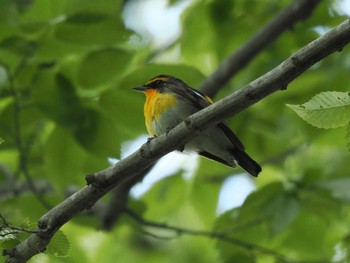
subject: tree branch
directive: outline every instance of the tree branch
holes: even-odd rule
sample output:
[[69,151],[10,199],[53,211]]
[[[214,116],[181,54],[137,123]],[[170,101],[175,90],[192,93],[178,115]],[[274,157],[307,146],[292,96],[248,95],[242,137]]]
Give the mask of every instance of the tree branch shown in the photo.
[[139,172],[132,178],[124,183],[120,184],[111,191],[111,196],[109,201],[103,210],[102,219],[102,225],[103,229],[110,230],[118,219],[123,213],[127,204],[128,199],[130,190],[136,183],[143,179],[146,174],[152,169],[153,165]]
[[214,73],[203,82],[199,88],[202,92],[212,98],[219,90],[223,86],[238,72],[243,68],[258,54],[287,29],[291,29],[297,21],[306,19],[316,7],[321,0],[295,0],[279,13],[275,16],[250,39],[239,48],[234,53],[221,63]]
[[191,116],[170,131],[142,145],[139,150],[112,166],[87,177],[88,185],[68,198],[41,217],[38,224],[38,229],[41,233],[31,235],[11,250],[5,252],[9,257],[6,262],[24,262],[34,255],[43,251],[57,230],[77,214],[88,208],[114,187],[134,177],[139,171],[147,168],[165,154],[176,149],[196,136],[204,129],[221,121],[243,110],[276,91],[286,89],[287,85],[311,66],[325,57],[336,51],[340,51],[344,46],[350,42],[350,18],[338,26],[298,51],[275,68],[239,90]]
[[[154,228],[162,229],[168,231],[174,232],[178,236],[184,234],[195,236],[200,236],[223,241],[243,248],[249,250],[273,256],[281,262],[285,262],[286,263],[290,262],[297,263],[297,261],[292,260],[274,250],[251,243],[245,241],[231,236],[226,232],[219,232],[200,230],[196,230],[180,227],[173,226],[163,223],[153,222],[146,220],[131,210],[126,208],[126,214],[131,218],[141,225]],[[150,236],[154,238],[159,238],[165,240],[170,240],[174,237],[169,237],[159,236],[149,232],[144,231],[145,234]],[[252,222],[250,226],[261,222],[261,220],[256,222]],[[239,232],[235,228],[232,232]]]
[[[12,180],[8,180],[0,184],[0,200],[4,200],[9,198],[13,198],[14,196],[18,196],[26,194],[28,194],[28,192],[32,192],[32,188],[30,186],[27,181]],[[53,188],[50,183],[48,179],[34,179],[36,180],[32,180],[32,184],[34,185],[37,192],[37,193],[41,195],[46,194],[53,192]]]
[[28,57],[27,56],[22,59],[22,61],[17,67],[14,73],[12,75],[10,70],[7,70],[8,72],[10,87],[10,91],[12,96],[14,100],[13,118],[14,122],[14,139],[17,149],[19,153],[18,161],[19,165],[19,173],[23,173],[29,187],[34,195],[41,204],[48,210],[52,207],[51,206],[37,189],[29,172],[28,166],[28,162],[27,160],[28,154],[25,149],[29,147],[25,147],[22,140],[22,132],[20,119],[21,113],[21,99],[19,94],[14,83],[14,79],[19,73],[27,64]]
[[5,237],[8,235],[13,235],[18,234],[21,230],[21,232],[32,233],[38,233],[38,231],[36,230],[32,230],[20,227],[15,226],[8,224],[8,223],[3,215],[0,212],[0,221],[1,219],[0,226],[0,230],[3,231],[4,229],[4,228],[8,230],[12,230],[12,232],[7,232],[0,234],[0,236]]

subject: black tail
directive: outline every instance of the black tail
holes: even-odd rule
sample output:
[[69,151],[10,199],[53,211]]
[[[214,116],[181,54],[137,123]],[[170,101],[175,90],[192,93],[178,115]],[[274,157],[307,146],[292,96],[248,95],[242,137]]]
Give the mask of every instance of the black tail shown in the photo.
[[236,149],[233,153],[235,159],[242,168],[252,175],[256,177],[260,173],[262,169],[260,165],[247,154],[244,151]]

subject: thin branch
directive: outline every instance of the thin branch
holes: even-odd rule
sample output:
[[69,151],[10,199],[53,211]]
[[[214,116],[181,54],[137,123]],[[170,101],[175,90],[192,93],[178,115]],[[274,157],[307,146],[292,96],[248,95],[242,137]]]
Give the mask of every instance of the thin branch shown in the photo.
[[[15,226],[11,225],[6,225],[6,228],[13,230],[14,230],[12,234],[18,234],[20,232],[24,232],[32,234],[38,234],[41,232],[38,230],[33,230],[25,228]],[[8,233],[4,234],[1,235],[5,236],[9,234]]]
[[21,112],[21,105],[20,96],[17,91],[14,82],[15,77],[18,75],[22,68],[26,66],[27,60],[26,56],[21,62],[16,69],[13,74],[8,70],[9,79],[10,87],[10,91],[14,100],[13,121],[14,119],[14,138],[17,149],[19,153],[19,171],[22,172],[32,192],[37,199],[45,208],[49,209],[52,207],[43,197],[41,193],[37,190],[29,172],[27,165],[27,153],[24,145],[22,141],[21,126],[20,118]]
[[0,231],[0,237],[2,238],[6,238],[6,237],[8,238],[10,236],[14,236],[18,234],[18,231],[12,231],[4,232],[2,231],[4,230]]
[[5,252],[9,257],[6,263],[19,262],[24,262],[36,254],[42,252],[58,229],[76,215],[92,206],[98,200],[114,187],[132,178],[148,167],[165,154],[176,149],[196,136],[203,130],[245,109],[261,100],[265,97],[277,91],[286,89],[287,85],[314,64],[336,51],[342,50],[350,41],[350,19],[348,19],[335,28],[301,49],[275,68],[239,90],[191,116],[170,131],[142,145],[140,149],[112,166],[87,177],[88,185],[82,189],[66,199],[41,217],[38,223],[39,234],[32,234],[13,249]]
[[124,211],[124,210],[127,205],[129,193],[131,188],[138,182],[142,180],[151,169],[152,169],[153,165],[152,165],[139,173],[129,180],[119,185],[111,191],[110,199],[105,208],[102,212],[102,225],[104,229],[109,230],[111,229],[120,216]]
[[308,17],[316,7],[321,0],[295,0],[279,13],[275,16],[250,39],[239,48],[234,53],[221,63],[214,73],[203,82],[199,88],[203,93],[211,97],[215,95],[221,87],[225,85],[234,75],[242,69],[257,55],[262,51],[285,31],[292,28],[295,23]]
[[[173,226],[163,223],[159,223],[146,220],[131,210],[127,208],[125,211],[127,215],[139,224],[143,226],[161,229],[167,231],[175,232],[176,236],[183,235],[183,234],[195,236],[200,236],[212,239],[220,240],[240,247],[244,248],[248,250],[265,254],[269,255],[274,257],[281,262],[291,263],[292,262],[300,262],[290,259],[274,250],[254,244],[245,241],[228,235],[226,231],[224,232],[206,231],[200,230],[196,230],[180,227]],[[160,236],[153,233],[147,231],[146,234],[154,238],[166,240],[176,238]]]
[[2,222],[3,225],[7,225],[7,222],[4,216],[0,213],[0,218]]
[[[27,181],[21,181],[13,179],[12,180],[11,178],[6,181],[0,184],[0,200],[3,200],[17,196],[28,194],[29,192],[32,193],[32,190]],[[34,179],[36,180],[32,180],[32,182],[35,186],[37,192],[41,194],[45,194],[49,193],[53,191],[53,189],[48,179]]]
[[0,220],[2,221],[0,224],[0,230],[3,231],[4,231],[4,229],[12,230],[13,231],[2,233],[0,231],[0,236],[3,237],[5,237],[9,235],[15,235],[19,233],[20,232],[24,232],[32,234],[36,234],[40,232],[41,231],[36,230],[32,230],[25,228],[15,226],[8,224],[8,223],[4,216],[0,213]]

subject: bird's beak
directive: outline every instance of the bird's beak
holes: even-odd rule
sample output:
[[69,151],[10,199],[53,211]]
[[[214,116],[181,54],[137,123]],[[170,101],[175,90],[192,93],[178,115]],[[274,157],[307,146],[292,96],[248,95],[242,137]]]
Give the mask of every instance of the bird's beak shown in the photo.
[[148,88],[144,86],[138,86],[133,88],[133,89],[137,91],[142,91],[143,92]]

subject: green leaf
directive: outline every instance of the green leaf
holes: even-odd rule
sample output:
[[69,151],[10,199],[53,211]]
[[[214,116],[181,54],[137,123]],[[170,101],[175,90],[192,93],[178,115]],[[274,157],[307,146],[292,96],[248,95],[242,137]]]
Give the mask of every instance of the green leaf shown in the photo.
[[306,211],[302,211],[298,217],[289,228],[288,235],[282,235],[282,243],[285,248],[280,250],[288,251],[295,258],[300,258],[309,261],[331,262],[329,259],[334,252],[334,248],[336,240],[333,236],[334,226],[329,225],[323,217],[317,214]]
[[1,144],[6,141],[0,137],[0,144]]
[[346,129],[346,134],[347,148],[350,153],[350,121]]
[[84,150],[74,139],[71,133],[59,126],[57,126],[50,135],[45,144],[45,169],[48,178],[56,188],[62,191],[70,184],[81,185],[84,179],[82,175],[89,170],[85,168],[86,164],[87,153]]
[[58,230],[53,237],[50,242],[45,251],[46,254],[52,255],[58,257],[66,257],[69,255],[70,247],[70,243],[68,239],[64,233],[60,230]]
[[64,11],[70,15],[78,13],[90,13],[95,12],[107,14],[113,15],[112,14],[118,13],[121,2],[122,1],[108,0],[100,0],[97,5],[96,2],[81,0],[71,0],[73,1],[68,0]]
[[300,105],[293,105],[287,104],[287,106],[293,110],[303,119],[310,124],[319,128],[323,128],[327,129],[332,128],[337,128],[343,126],[349,122],[350,116],[350,98],[349,93],[343,92],[324,92],[315,96],[309,101],[307,103]]
[[131,59],[131,54],[123,50],[114,48],[104,48],[97,50],[93,51],[86,56],[81,63],[78,70],[78,80],[80,84],[84,87],[89,89],[94,88],[99,85],[107,84],[120,77],[124,73],[127,66]]
[[297,199],[292,195],[287,193],[283,193],[269,203],[266,208],[264,212],[268,214],[272,219],[268,221],[270,229],[275,233],[280,232],[286,228],[289,224],[295,220],[299,212],[299,203]]
[[74,15],[70,17],[65,21],[61,23],[56,26],[55,35],[57,39],[65,41],[71,43],[82,45],[92,45],[96,44],[107,45],[114,45],[127,40],[130,34],[130,32],[125,29],[123,24],[119,17],[113,16],[107,16],[106,18],[104,14],[96,13],[90,13],[88,14],[84,14]]
[[69,17],[67,20],[67,22],[75,24],[84,24],[86,25],[92,23],[98,23],[102,21],[108,17],[104,14],[96,13],[79,13]]
[[0,244],[5,241],[6,241],[18,238],[17,237],[18,231],[16,230],[14,230],[5,226],[0,226]]
[[331,191],[333,197],[337,198],[345,202],[350,202],[350,194],[349,190],[350,186],[350,178],[348,177],[342,177],[344,178],[339,178],[332,180],[322,181],[317,184],[322,187]]
[[28,40],[22,37],[16,36],[12,36],[2,41],[0,45],[0,49],[7,50],[16,54],[23,56],[29,56],[35,52],[36,48],[36,43],[33,41]]
[[[119,89],[110,89],[102,93],[99,100],[99,106],[105,116],[108,116],[111,122],[120,127],[119,132],[118,141],[128,140],[133,139],[138,136],[142,133],[147,133],[145,123],[143,112],[144,96],[143,94],[139,94],[132,90],[131,87],[127,87]],[[128,114],[124,114],[127,109]]]
[[289,224],[295,220],[299,212],[299,203],[294,194],[286,191],[281,183],[271,183],[249,195],[243,205],[239,210],[239,221],[242,223],[250,222],[252,218],[259,219],[264,219],[271,231],[275,234],[285,229]]
[[215,221],[216,217],[217,199],[220,189],[221,185],[219,184],[214,184],[205,180],[200,174],[196,176],[192,186],[191,192],[189,196],[189,200],[191,204],[198,214],[203,219],[203,223],[206,223],[206,227],[211,227],[212,223]]
[[[215,32],[212,22],[210,18],[210,6],[207,4],[200,3],[191,6],[184,15],[184,19],[183,24],[185,25],[184,30],[179,40],[181,44],[182,53],[182,61],[189,65],[200,67],[201,72],[209,72],[215,67],[217,62],[214,54],[213,49],[216,43],[218,42],[214,32]],[[195,12],[195,15],[192,14]]]
[[216,244],[216,247],[219,252],[221,257],[224,260],[221,262],[228,263],[236,262],[243,263],[248,263],[255,262],[253,253],[247,249],[242,248],[234,244],[218,240]]
[[109,119],[92,107],[86,106],[78,95],[71,81],[61,73],[57,73],[53,70],[43,70],[37,77],[33,91],[34,98],[42,112],[57,123],[70,131],[81,145],[92,153],[105,157],[118,155],[120,148],[121,141],[118,135],[119,131],[123,133],[123,127],[116,128],[116,124],[111,122]]
[[140,199],[149,204],[156,203],[160,204],[156,206],[152,206],[148,205],[148,209],[145,214],[151,218],[157,219],[158,221],[169,220],[171,221],[176,220],[176,215],[179,211],[186,203],[186,198],[187,186],[185,180],[178,174],[177,174],[164,178],[154,184],[150,190]]

